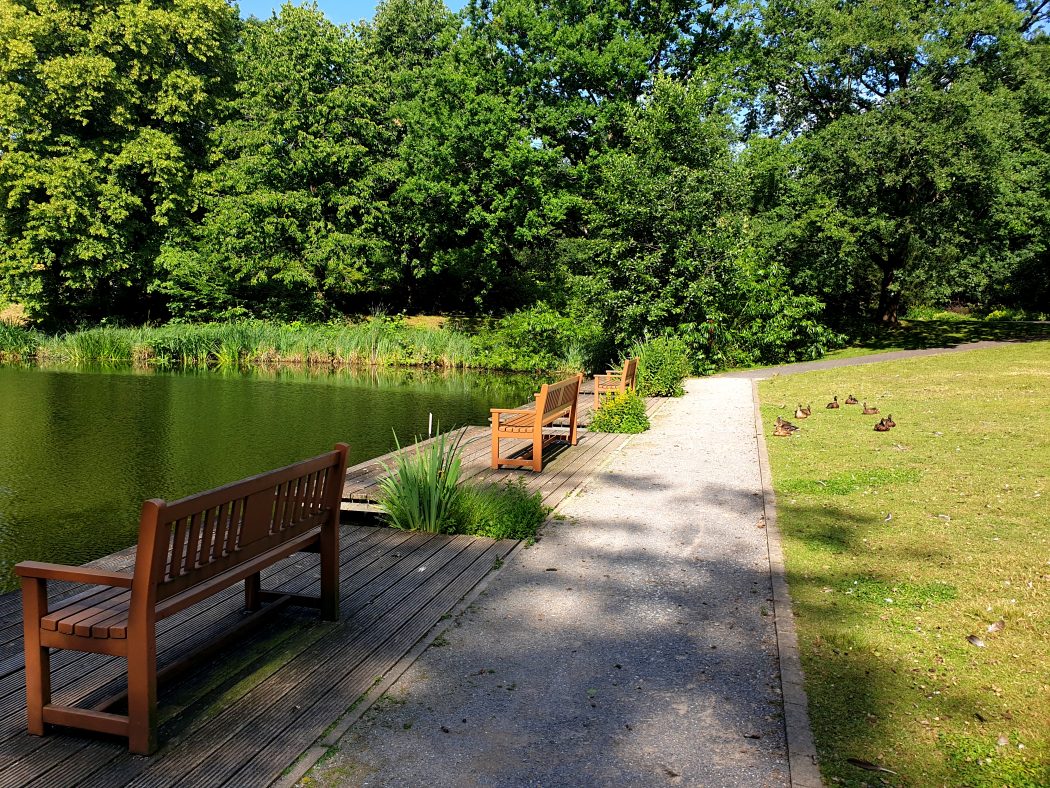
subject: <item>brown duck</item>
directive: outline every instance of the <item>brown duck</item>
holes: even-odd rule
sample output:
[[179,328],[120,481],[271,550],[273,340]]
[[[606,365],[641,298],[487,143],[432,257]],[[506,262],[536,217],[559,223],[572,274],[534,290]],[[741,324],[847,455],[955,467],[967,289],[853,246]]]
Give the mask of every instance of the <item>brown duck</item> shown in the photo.
[[858,400],[850,393],[846,399],[844,404],[849,405],[854,405],[859,404]]
[[807,418],[810,414],[808,409],[805,409],[799,404],[794,413],[795,418],[799,419],[803,419]]
[[840,404],[837,399],[837,395],[835,395],[832,402],[829,402],[826,406],[827,409],[836,409],[840,408]]
[[800,428],[779,416],[777,416],[775,423],[777,429],[782,429],[791,432],[797,431]]
[[864,402],[862,412],[863,415],[876,415],[879,413],[879,409],[876,407],[869,407],[866,402]]
[[793,435],[798,428],[790,429],[786,426],[786,423],[778,423],[775,427],[773,435],[777,437],[789,437]]
[[882,432],[886,432],[890,431],[891,427],[887,422],[885,418],[884,418],[874,425],[874,431]]
[[892,414],[888,414],[883,420],[888,427],[892,428],[896,426],[895,422],[892,418]]

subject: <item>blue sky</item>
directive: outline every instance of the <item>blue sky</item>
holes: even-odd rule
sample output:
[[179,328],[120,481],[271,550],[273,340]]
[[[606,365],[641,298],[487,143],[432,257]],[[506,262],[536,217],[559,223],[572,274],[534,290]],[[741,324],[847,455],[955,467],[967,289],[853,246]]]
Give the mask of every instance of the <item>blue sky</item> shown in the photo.
[[[339,24],[355,22],[364,19],[372,19],[378,0],[318,0],[317,5],[330,21]],[[247,17],[253,15],[260,18],[267,18],[283,4],[282,0],[237,0],[242,16]],[[457,11],[465,5],[465,0],[446,0],[446,5]]]

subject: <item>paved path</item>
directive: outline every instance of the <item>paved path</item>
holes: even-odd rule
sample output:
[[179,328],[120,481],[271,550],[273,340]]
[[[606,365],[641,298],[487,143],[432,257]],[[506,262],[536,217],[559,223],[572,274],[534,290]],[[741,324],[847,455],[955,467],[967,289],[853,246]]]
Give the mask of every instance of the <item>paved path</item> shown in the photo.
[[548,524],[539,543],[516,552],[473,606],[411,668],[380,702],[352,727],[331,756],[308,775],[309,785],[460,786],[716,785],[725,786],[782,786],[790,782],[759,457],[750,381],[724,378],[688,381],[688,396],[668,402],[655,417],[652,430],[634,439],[580,493],[559,508],[566,519]]

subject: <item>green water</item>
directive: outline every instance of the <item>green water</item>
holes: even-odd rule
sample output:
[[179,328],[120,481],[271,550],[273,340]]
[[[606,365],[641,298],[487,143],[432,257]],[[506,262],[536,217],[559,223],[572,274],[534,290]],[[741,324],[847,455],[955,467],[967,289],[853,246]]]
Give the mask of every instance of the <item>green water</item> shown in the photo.
[[288,369],[270,373],[168,372],[0,367],[0,591],[16,586],[10,568],[20,560],[33,559],[79,564],[134,544],[141,501],[150,497],[174,499],[329,450],[338,441],[349,442],[351,465],[395,449],[395,432],[402,445],[427,432],[429,413],[444,427],[487,423],[488,409],[525,403],[536,386],[535,378],[421,371],[348,371],[316,373]]

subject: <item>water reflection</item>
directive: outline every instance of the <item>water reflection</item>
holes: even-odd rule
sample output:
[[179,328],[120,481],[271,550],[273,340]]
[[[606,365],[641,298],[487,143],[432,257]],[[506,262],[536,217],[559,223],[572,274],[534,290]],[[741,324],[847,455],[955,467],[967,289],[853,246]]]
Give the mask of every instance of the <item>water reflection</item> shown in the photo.
[[396,436],[402,445],[427,432],[429,414],[443,427],[486,423],[490,407],[510,407],[526,401],[537,386],[536,378],[430,370],[344,369],[325,371],[288,367],[251,370],[154,372],[137,369],[0,367],[0,588],[13,588],[10,566],[26,558],[78,564],[134,543],[141,500],[148,497],[176,498],[325,451],[338,441],[350,443],[352,464],[393,450]]

